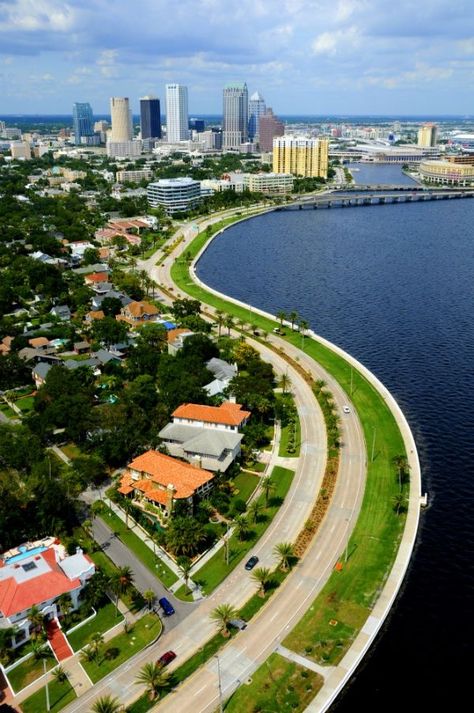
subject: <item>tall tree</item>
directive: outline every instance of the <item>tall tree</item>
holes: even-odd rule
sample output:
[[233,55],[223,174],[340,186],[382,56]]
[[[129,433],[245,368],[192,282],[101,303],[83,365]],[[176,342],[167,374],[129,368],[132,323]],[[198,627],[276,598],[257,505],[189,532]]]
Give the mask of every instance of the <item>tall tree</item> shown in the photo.
[[254,570],[251,576],[253,580],[259,584],[259,596],[265,597],[267,587],[271,581],[272,574],[269,568],[261,567]]
[[164,671],[162,667],[157,662],[150,662],[143,665],[135,679],[135,683],[145,685],[150,700],[154,700],[159,696],[161,692],[167,689],[170,685],[170,677],[168,673]]
[[223,603],[212,610],[209,616],[212,621],[216,622],[223,636],[228,638],[229,634],[228,625],[231,620],[237,617],[238,613],[235,607],[227,603]]

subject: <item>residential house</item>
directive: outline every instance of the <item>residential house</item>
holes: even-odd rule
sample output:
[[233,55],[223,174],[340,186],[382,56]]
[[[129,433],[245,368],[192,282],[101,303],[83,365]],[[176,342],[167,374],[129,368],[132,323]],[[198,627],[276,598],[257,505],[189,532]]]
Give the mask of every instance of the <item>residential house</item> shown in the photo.
[[85,321],[90,324],[97,320],[101,320],[105,318],[105,313],[101,310],[92,310],[85,314]]
[[124,321],[128,323],[131,327],[135,327],[152,322],[156,322],[160,314],[158,308],[146,301],[132,301],[121,309],[121,313],[115,317],[117,320]]
[[71,313],[69,307],[66,305],[54,306],[50,311],[50,314],[54,316],[62,321],[70,321],[71,317]]
[[149,502],[159,509],[164,516],[168,516],[172,511],[174,502],[185,502],[191,510],[195,499],[206,497],[213,485],[214,474],[210,472],[181,461],[153,450],[149,450],[132,461],[128,466],[122,477],[118,492],[136,500],[144,505]]
[[36,337],[28,340],[28,344],[34,349],[43,351],[49,347],[50,341],[47,337]]
[[40,362],[35,365],[32,371],[32,377],[35,383],[37,389],[44,384],[48,373],[53,365],[45,362]]
[[167,335],[168,353],[175,356],[180,349],[182,349],[185,339],[194,334],[191,330],[184,328],[177,328],[168,330]]
[[88,353],[90,350],[90,346],[89,342],[85,341],[81,341],[79,342],[75,342],[73,346],[74,352],[79,355]]
[[46,622],[56,622],[62,614],[59,600],[62,595],[69,594],[73,611],[80,606],[80,595],[86,584],[95,572],[95,566],[91,559],[78,547],[75,554],[68,556],[66,550],[56,539],[49,537],[41,541],[21,546],[4,554],[0,560],[0,627],[15,627],[16,632],[12,641],[13,649],[30,639],[32,626],[28,618],[28,613],[32,607],[37,607],[44,616]]
[[186,404],[178,407],[173,414],[173,421],[165,426],[159,433],[169,452],[173,456],[183,458],[191,463],[212,471],[225,472],[228,468],[240,455],[243,435],[239,431],[246,423],[251,414],[247,411],[243,411],[240,405],[227,402],[219,407],[212,407],[193,404]]
[[205,391],[207,392],[209,396],[213,396],[223,392],[229,385],[231,381],[237,374],[237,364],[231,364],[219,358],[211,358],[206,364],[207,369],[212,372],[215,378],[208,384],[204,386]]
[[105,272],[93,272],[84,276],[84,281],[87,286],[92,287],[100,283],[108,282],[108,273],[104,271]]
[[[92,299],[91,306],[93,310],[100,310],[102,303],[103,299],[110,298],[119,299],[123,307],[124,307],[134,301],[129,297],[125,293],[117,291],[113,289],[109,289],[105,294],[95,294]],[[105,283],[109,285],[111,283]]]
[[11,349],[11,345],[13,340],[13,336],[6,336],[1,340],[0,347],[0,356],[8,355],[10,353]]

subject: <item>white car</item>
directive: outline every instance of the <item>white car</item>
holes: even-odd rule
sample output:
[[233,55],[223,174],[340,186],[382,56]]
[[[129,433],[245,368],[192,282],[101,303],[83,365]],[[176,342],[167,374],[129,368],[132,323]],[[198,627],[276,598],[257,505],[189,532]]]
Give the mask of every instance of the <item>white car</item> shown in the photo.
[[350,408],[346,405],[343,406],[343,411],[345,414],[349,414],[350,412]]

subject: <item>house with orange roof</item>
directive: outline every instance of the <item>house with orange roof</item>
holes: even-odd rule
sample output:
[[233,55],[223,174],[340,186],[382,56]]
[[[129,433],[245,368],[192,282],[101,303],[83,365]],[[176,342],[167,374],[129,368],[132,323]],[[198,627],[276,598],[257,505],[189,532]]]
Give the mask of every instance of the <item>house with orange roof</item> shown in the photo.
[[97,320],[101,320],[105,318],[105,313],[101,310],[93,310],[86,313],[85,317],[85,321],[89,323],[91,323]]
[[154,450],[149,450],[136,458],[130,463],[122,476],[118,492],[144,505],[148,502],[157,507],[164,516],[170,516],[175,502],[185,502],[191,510],[195,500],[205,497],[213,487],[214,474],[208,471]]
[[69,594],[73,610],[80,606],[80,594],[87,582],[95,572],[95,566],[91,559],[78,547],[75,554],[69,556],[63,546],[51,537],[36,543],[27,543],[0,557],[0,626],[15,627],[16,632],[12,640],[12,648],[18,647],[30,638],[33,629],[27,615],[33,606],[38,607],[47,622],[56,622],[63,615],[59,600],[62,595]]
[[251,412],[243,410],[242,405],[230,401],[222,403],[219,407],[213,406],[201,405],[188,403],[180,405],[172,414],[173,420],[175,424],[212,428],[229,431],[240,431],[247,423],[251,415]]
[[168,353],[175,356],[179,350],[183,347],[184,340],[190,336],[193,336],[194,332],[189,329],[185,328],[175,328],[167,331],[167,335]]
[[37,349],[43,349],[49,346],[49,344],[50,340],[48,338],[44,337],[35,337],[37,338],[32,338],[28,340],[28,343],[32,348]]
[[0,347],[0,354],[1,356],[9,354],[11,350],[11,345],[13,340],[13,336],[6,336],[1,340]]
[[158,308],[152,304],[146,301],[133,301],[121,308],[121,313],[116,316],[116,319],[120,321],[124,321],[132,327],[135,327],[152,322],[156,322],[160,314]]
[[102,282],[108,282],[108,272],[93,272],[84,276],[84,281],[86,285],[92,286]]

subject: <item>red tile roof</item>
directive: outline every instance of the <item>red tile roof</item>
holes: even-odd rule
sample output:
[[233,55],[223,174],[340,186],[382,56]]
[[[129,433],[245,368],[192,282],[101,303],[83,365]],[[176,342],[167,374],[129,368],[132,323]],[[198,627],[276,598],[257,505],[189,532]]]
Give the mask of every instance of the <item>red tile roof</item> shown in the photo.
[[105,282],[108,280],[108,273],[106,272],[102,272],[100,273],[91,273],[85,276],[85,278],[84,278],[86,282],[96,283]]
[[194,404],[184,404],[180,406],[173,412],[172,417],[179,418],[234,426],[239,426],[247,419],[251,416],[251,412],[243,411],[240,404],[225,402],[218,407]]
[[48,549],[39,555],[48,563],[50,570],[35,577],[33,576],[22,582],[17,582],[13,575],[5,579],[0,580],[0,611],[7,617],[28,609],[43,602],[57,597],[80,587],[81,583],[79,579],[70,580],[59,566],[53,549]]
[[144,477],[137,481],[132,479],[130,473],[125,474],[121,482],[121,488],[125,489],[131,486],[145,493],[147,498],[166,504],[166,489],[170,483],[175,487],[174,498],[187,498],[193,495],[197,488],[214,478],[214,474],[210,472],[153,450],[149,450],[137,458],[128,465],[129,469],[141,473]]

